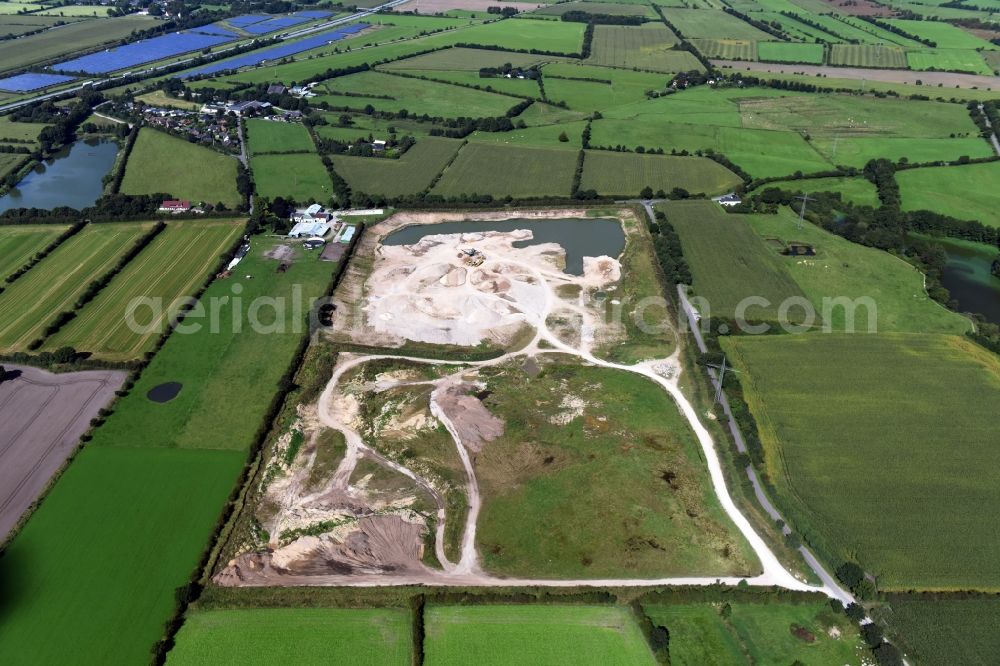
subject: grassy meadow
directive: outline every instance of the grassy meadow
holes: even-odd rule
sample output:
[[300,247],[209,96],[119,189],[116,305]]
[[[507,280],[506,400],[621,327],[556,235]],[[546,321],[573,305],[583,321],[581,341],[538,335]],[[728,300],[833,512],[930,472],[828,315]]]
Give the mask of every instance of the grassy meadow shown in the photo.
[[176,198],[213,204],[221,202],[230,208],[235,208],[241,203],[236,187],[237,160],[207,148],[150,128],[142,128],[129,156],[120,192],[127,194],[143,194],[166,193]]
[[465,194],[491,195],[499,199],[507,195],[521,197],[569,196],[577,158],[576,151],[544,148],[501,145],[478,143],[469,143],[460,150],[456,159],[445,171],[431,192],[445,196],[457,196]]
[[246,131],[250,154],[313,152],[315,147],[306,129],[302,124],[279,122],[260,119],[248,119],[246,123]]
[[[742,314],[746,321],[778,321],[780,303],[790,298],[803,296],[803,292],[793,280],[777,252],[755,234],[743,216],[727,214],[719,204],[709,201],[677,201],[658,204],[657,208],[665,213],[668,221],[680,236],[683,252],[692,273],[694,293],[707,300],[709,308],[701,308],[702,316],[735,317],[742,301],[750,297],[765,298],[769,304],[748,304]],[[788,316],[799,315],[799,310],[795,309]]]
[[569,661],[580,666],[627,666],[652,665],[656,663],[637,624],[627,609],[618,607],[567,605],[495,605],[491,606],[429,606],[426,612],[425,663],[429,666],[454,666],[473,663],[485,666],[507,664],[525,659],[528,654],[532,663],[565,663]]
[[325,203],[329,202],[332,196],[332,186],[329,176],[318,155],[313,152],[303,154],[269,154],[252,156],[250,163],[258,195],[270,198],[281,196],[298,202],[304,202],[310,199]]
[[766,475],[775,486],[792,525],[834,562],[854,559],[877,580],[880,589],[903,590],[919,587],[937,589],[998,588],[1000,582],[990,554],[1000,545],[1000,535],[989,526],[998,503],[992,490],[1000,480],[1000,450],[982,443],[998,441],[998,425],[986,416],[1000,398],[1000,359],[959,336],[885,333],[878,335],[829,335],[819,334],[726,338],[723,343],[732,363],[742,372],[741,381],[765,447]]
[[996,188],[997,179],[1000,175],[1000,164],[993,162],[981,164],[913,169],[897,172],[896,178],[899,185],[903,210],[929,210],[961,219],[976,220],[988,226],[1000,226],[996,211],[1000,203],[1000,191]]
[[409,610],[395,609],[280,608],[255,608],[199,611],[189,613],[177,637],[175,646],[168,656],[167,663],[171,666],[219,665],[224,663],[255,664],[270,664],[287,659],[290,649],[294,649],[296,664],[352,663],[361,666],[405,666],[411,663],[411,619]]
[[737,176],[721,165],[707,158],[667,156],[599,151],[588,151],[585,157],[583,174],[580,186],[582,190],[594,190],[602,195],[632,197],[638,195],[644,187],[668,192],[677,186],[692,193],[721,194],[730,191],[742,182]]
[[[45,349],[53,349],[66,345],[93,353],[97,357],[116,360],[136,359],[149,350],[167,326],[168,309],[181,299],[191,296],[211,274],[222,253],[230,247],[244,228],[243,220],[227,221],[206,220],[173,222],[137,257],[68,324],[46,341]],[[129,309],[137,299],[151,300],[161,304],[162,310],[154,314],[151,308],[136,308],[131,318],[145,332],[134,332],[129,325]]]
[[383,194],[389,196],[414,194],[428,188],[435,177],[462,147],[462,143],[454,139],[426,137],[420,140],[398,159],[344,156],[331,156],[336,173],[346,180],[354,191]]
[[[876,327],[878,332],[928,332],[961,334],[970,330],[970,322],[962,316],[948,310],[926,295],[922,274],[906,262],[883,251],[853,243],[806,222],[800,226],[796,212],[785,208],[777,215],[750,215],[745,218],[757,234],[772,246],[771,251],[777,254],[779,248],[774,244],[807,244],[814,248],[817,256],[780,257],[781,262],[819,313],[823,324],[835,331],[844,331],[848,326],[846,310],[842,307],[830,307],[828,317],[824,312],[823,299],[850,299],[871,298],[876,306]],[[853,329],[865,333],[868,329],[868,309],[859,307]]]

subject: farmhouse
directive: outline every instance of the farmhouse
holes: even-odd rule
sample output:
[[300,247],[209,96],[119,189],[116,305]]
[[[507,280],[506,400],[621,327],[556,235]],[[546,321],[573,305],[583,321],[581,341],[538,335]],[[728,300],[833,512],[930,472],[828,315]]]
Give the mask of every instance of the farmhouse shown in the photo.
[[260,111],[270,108],[272,105],[267,102],[261,102],[254,100],[239,102],[227,104],[227,110],[238,116],[252,115]]
[[192,208],[189,200],[164,200],[158,209],[161,212],[167,212],[175,214],[189,211]]
[[734,193],[730,193],[719,197],[714,197],[713,200],[724,206],[730,207],[738,205],[742,203],[741,197]]

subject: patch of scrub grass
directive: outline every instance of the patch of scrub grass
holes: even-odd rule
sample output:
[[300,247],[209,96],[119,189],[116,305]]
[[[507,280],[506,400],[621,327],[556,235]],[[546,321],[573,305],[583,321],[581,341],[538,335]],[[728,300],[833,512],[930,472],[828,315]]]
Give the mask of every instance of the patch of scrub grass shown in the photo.
[[484,568],[496,574],[541,577],[649,577],[679,575],[746,575],[758,569],[755,557],[717,505],[696,439],[667,393],[648,379],[627,372],[546,360],[541,373],[532,378],[518,363],[480,372],[490,393],[483,401],[489,410],[505,421],[505,432],[475,456],[475,468],[484,499],[476,536]]

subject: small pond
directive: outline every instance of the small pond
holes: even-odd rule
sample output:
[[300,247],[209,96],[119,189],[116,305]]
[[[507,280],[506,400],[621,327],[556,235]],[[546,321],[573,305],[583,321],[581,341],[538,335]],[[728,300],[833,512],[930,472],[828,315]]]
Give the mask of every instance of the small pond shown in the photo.
[[178,395],[182,388],[181,382],[165,382],[154,387],[147,392],[147,397],[150,401],[158,403],[166,403],[173,399]]
[[394,232],[381,241],[385,245],[408,245],[416,243],[424,236],[492,231],[507,232],[522,229],[530,230],[533,235],[533,240],[514,242],[514,248],[547,243],[558,243],[566,252],[566,274],[583,275],[583,257],[611,256],[617,258],[625,247],[625,235],[619,220],[604,218],[566,218],[562,219],[513,219],[498,221],[467,221],[447,222],[436,224],[407,226]]
[[982,314],[991,322],[1000,323],[1000,278],[994,277],[991,273],[992,262],[1000,256],[1000,250],[987,245],[940,238],[933,239],[943,246],[949,257],[942,276],[942,285],[951,292],[951,297],[959,302],[959,311],[973,312]]
[[93,205],[104,190],[103,178],[113,168],[119,148],[117,141],[101,139],[87,139],[73,144],[61,150],[50,159],[44,161],[27,174],[16,186],[0,199],[0,213],[10,209],[27,208],[51,209],[62,206],[80,209]]

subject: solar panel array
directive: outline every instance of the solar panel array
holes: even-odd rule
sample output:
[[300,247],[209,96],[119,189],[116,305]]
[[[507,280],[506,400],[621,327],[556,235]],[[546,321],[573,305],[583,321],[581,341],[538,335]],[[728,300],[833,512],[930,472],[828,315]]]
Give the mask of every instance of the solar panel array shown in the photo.
[[239,36],[238,34],[224,27],[217,23],[210,24],[191,29],[191,31],[203,34],[226,36],[227,37],[235,38]]
[[92,54],[53,65],[52,69],[58,71],[80,71],[92,74],[103,74],[163,59],[193,51],[197,51],[233,40],[230,36],[204,34],[193,32],[178,32],[146,39],[102,52]]
[[275,18],[243,27],[245,31],[256,35],[263,34],[305,23],[313,19],[302,16],[286,16]]
[[355,34],[368,27],[370,24],[358,23],[311,35],[304,39],[281,44],[276,46],[245,54],[232,59],[217,62],[182,73],[177,76],[184,78],[241,68],[260,64],[267,61],[276,60],[319,47]]
[[226,19],[227,23],[236,27],[241,28],[251,24],[260,22],[272,18],[268,15],[242,15],[232,18]]
[[74,77],[54,74],[26,73],[1,79],[0,80],[0,91],[13,92],[28,92],[54,85],[74,80]]

